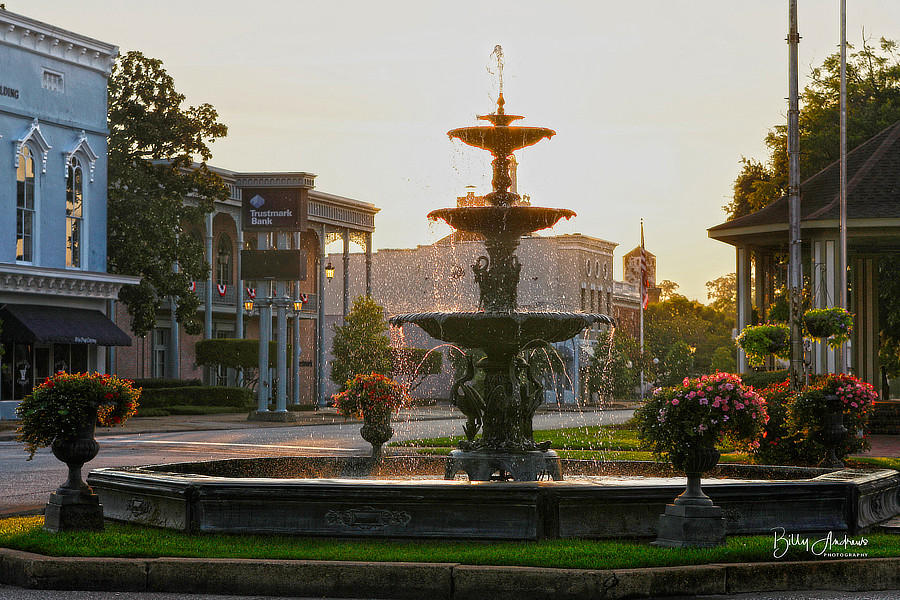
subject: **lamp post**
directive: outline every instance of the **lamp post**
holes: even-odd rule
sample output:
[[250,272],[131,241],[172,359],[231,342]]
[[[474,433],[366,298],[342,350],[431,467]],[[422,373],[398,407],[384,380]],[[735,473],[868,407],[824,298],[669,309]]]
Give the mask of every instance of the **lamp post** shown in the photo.
[[329,261],[325,268],[325,275],[326,277],[329,281],[333,279],[335,275],[335,269],[331,262]]

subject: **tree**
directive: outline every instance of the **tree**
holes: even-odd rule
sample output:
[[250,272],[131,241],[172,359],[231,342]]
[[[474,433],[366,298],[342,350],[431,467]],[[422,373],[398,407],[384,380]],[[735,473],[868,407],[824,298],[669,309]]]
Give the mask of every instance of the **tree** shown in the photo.
[[359,296],[354,301],[342,325],[334,324],[333,329],[335,335],[333,339],[330,378],[343,391],[346,386],[346,382],[357,374],[377,373],[383,375],[392,376],[392,364],[390,344],[383,307],[379,306],[370,296]]
[[736,310],[737,284],[736,286],[736,273],[732,272],[705,283],[708,290],[707,297],[711,301],[710,306],[716,310],[725,314],[735,314]]
[[[713,371],[713,357],[717,349],[721,347],[734,349],[732,330],[734,326],[734,316],[720,312],[713,308],[676,294],[670,299],[663,302],[650,304],[645,313],[645,355],[649,358],[665,359],[676,344],[682,342],[689,348],[693,348],[693,373],[709,373]],[[660,370],[672,371],[664,363]],[[681,364],[680,354],[676,353],[672,358],[678,358]]]
[[214,201],[227,199],[228,191],[222,180],[207,168],[206,163],[212,156],[208,145],[228,132],[211,105],[183,108],[184,96],[175,90],[174,82],[159,61],[132,51],[120,57],[113,69],[109,81],[108,270],[113,273],[143,277],[139,285],[123,287],[119,296],[132,317],[131,329],[137,336],[144,336],[154,325],[157,311],[166,298],[175,298],[176,318],[188,333],[197,334],[203,329],[196,315],[201,301],[189,288],[192,281],[206,279],[209,268],[201,244],[185,231],[187,227],[201,225],[206,214],[212,211]]
[[639,343],[624,330],[615,330],[613,334],[601,333],[589,363],[587,382],[589,397],[598,392],[602,398],[610,400],[620,400],[632,398],[640,385],[640,374],[643,368],[646,377],[650,375],[648,367],[642,357]]
[[657,286],[660,290],[660,300],[666,300],[676,295],[676,291],[680,286],[676,283],[669,280],[663,280],[658,282]]
[[[897,42],[881,38],[878,50],[870,46],[868,40],[863,40],[862,49],[849,55],[847,62],[847,124],[848,148],[852,149],[900,119],[900,61],[897,57]],[[799,120],[800,146],[800,170],[802,179],[813,175],[839,158],[839,121],[840,55],[836,52],[825,59],[821,67],[813,68],[810,73],[811,82],[804,90],[801,97],[802,107]],[[777,125],[768,132],[765,139],[770,157],[763,163],[742,158],[742,169],[735,181],[732,201],[724,207],[729,219],[734,219],[759,209],[786,194],[788,177],[787,134],[786,125]]]

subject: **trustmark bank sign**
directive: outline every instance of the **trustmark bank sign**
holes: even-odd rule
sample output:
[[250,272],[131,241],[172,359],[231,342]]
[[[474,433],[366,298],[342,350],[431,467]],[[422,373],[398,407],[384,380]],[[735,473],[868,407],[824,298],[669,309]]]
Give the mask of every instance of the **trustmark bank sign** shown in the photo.
[[244,214],[243,224],[245,230],[305,231],[307,227],[306,219],[307,189],[252,188],[242,189]]

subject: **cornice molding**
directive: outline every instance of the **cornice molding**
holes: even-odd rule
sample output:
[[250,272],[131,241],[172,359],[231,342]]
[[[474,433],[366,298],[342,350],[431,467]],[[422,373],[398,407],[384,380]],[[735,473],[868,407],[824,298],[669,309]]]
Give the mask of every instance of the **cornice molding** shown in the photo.
[[123,276],[104,273],[42,268],[23,265],[0,264],[0,292],[44,294],[110,300],[117,299],[119,290],[125,285],[134,285],[140,282],[140,277]]
[[315,188],[315,179],[316,175],[303,172],[287,172],[283,173],[234,173],[234,183],[237,187],[242,188],[248,187],[252,188],[261,187],[299,187],[309,189]]
[[0,9],[0,42],[19,47],[45,56],[91,69],[102,73],[108,77],[118,53],[118,47],[20,15]]

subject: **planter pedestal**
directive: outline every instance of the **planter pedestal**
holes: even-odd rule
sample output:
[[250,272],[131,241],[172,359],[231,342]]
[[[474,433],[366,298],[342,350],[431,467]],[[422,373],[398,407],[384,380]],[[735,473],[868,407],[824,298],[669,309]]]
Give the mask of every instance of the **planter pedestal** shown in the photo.
[[723,509],[714,505],[711,499],[702,491],[700,483],[702,473],[711,469],[716,465],[720,457],[719,451],[714,448],[702,448],[689,455],[681,466],[687,475],[687,485],[685,491],[666,507],[664,514],[660,516],[657,529],[657,538],[652,544],[661,547],[716,547],[724,544],[726,540],[726,522]]
[[53,454],[68,466],[68,480],[51,495],[45,510],[45,520],[44,529],[51,532],[74,531],[100,531],[104,529],[103,510],[98,497],[82,479],[81,470],[84,464],[94,458],[99,450],[99,445],[93,437],[96,413],[89,422],[75,437],[54,441],[51,447]]

